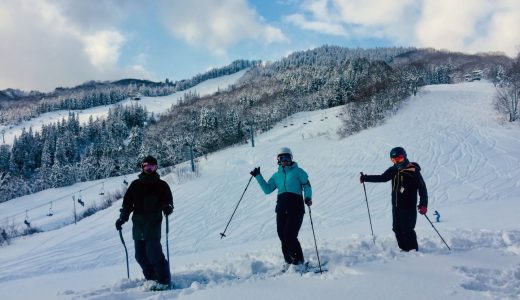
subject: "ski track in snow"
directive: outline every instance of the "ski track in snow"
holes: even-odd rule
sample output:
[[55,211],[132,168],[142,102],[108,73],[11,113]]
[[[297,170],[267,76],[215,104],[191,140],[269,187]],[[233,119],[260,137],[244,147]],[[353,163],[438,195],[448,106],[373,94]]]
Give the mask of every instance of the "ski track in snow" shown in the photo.
[[[288,146],[293,150],[295,161],[309,173],[314,195],[312,214],[321,259],[329,262],[329,271],[325,275],[289,272],[275,278],[288,283],[301,277],[337,282],[337,290],[346,289],[360,277],[366,281],[403,265],[433,281],[422,287],[427,295],[423,299],[439,299],[434,287],[444,290],[441,297],[452,299],[515,299],[520,298],[520,232],[517,227],[520,189],[520,131],[514,123],[509,128],[499,123],[491,102],[494,90],[489,82],[477,82],[452,85],[427,86],[382,125],[341,140],[336,136],[341,108],[295,114],[255,139],[255,148],[245,145],[235,146],[199,159],[201,177],[180,181],[172,174],[163,177],[171,184],[176,209],[170,219],[169,240],[172,278],[177,290],[158,293],[144,291],[142,276],[134,257],[130,223],[122,228],[128,249],[131,279],[115,280],[126,275],[124,251],[114,226],[121,202],[74,225],[60,226],[63,222],[70,223],[72,203],[56,205],[55,216],[46,218],[47,206],[31,214],[32,222],[41,228],[58,229],[15,240],[13,244],[0,249],[0,289],[14,286],[22,278],[40,282],[43,275],[78,274],[96,272],[102,277],[84,289],[76,284],[69,288],[55,284],[53,297],[91,299],[166,299],[174,296],[207,299],[204,292],[234,291],[237,286],[247,290],[248,283],[271,282],[282,264],[274,216],[276,194],[264,195],[253,179],[223,239],[219,235],[224,229],[249,179],[249,171],[258,165],[267,180],[276,169],[275,157],[278,147]],[[363,190],[358,180],[360,171],[369,174],[380,174],[390,166],[388,151],[396,145],[405,146],[411,160],[420,163],[429,193],[429,214],[439,209],[442,221],[434,224],[453,250],[447,249],[425,218],[418,216],[417,227],[420,253],[400,253],[391,230],[390,187],[388,183],[366,185],[376,242],[373,247]],[[45,203],[52,199],[53,193],[46,191],[0,204],[0,219],[25,209],[29,203]],[[317,263],[309,218],[307,213],[299,237],[307,260]],[[387,294],[381,289],[362,283],[351,295],[375,300],[378,293],[389,299],[401,299],[408,294]],[[120,189],[123,178],[105,179],[105,191]],[[89,202],[99,198],[97,186],[82,193]],[[57,189],[54,193],[68,194],[92,183]],[[385,280],[402,285],[408,279],[398,273]],[[451,278],[450,285],[440,280],[435,276]],[[427,274],[419,267],[424,264],[433,274]],[[11,221],[21,224],[24,214]],[[261,299],[263,295],[252,295],[248,298]]]
[[[421,252],[403,253],[396,249],[393,237],[378,241],[374,247],[371,241],[356,237],[325,241],[321,247],[321,261],[328,261],[329,271],[323,274],[306,273],[302,275],[296,271],[290,270],[284,274],[279,274],[280,264],[278,257],[278,249],[273,248],[265,250],[252,252],[236,257],[230,257],[207,264],[189,264],[180,268],[173,268],[172,280],[175,286],[173,291],[161,292],[161,294],[167,293],[168,297],[189,294],[202,290],[224,285],[231,286],[250,281],[262,280],[281,276],[312,277],[324,280],[332,280],[359,273],[355,270],[360,265],[368,263],[384,263],[409,259],[410,256],[418,258],[434,255],[443,256],[455,253],[462,255],[467,251],[487,249],[498,250],[504,255],[518,255],[517,249],[520,244],[520,231],[497,232],[493,231],[467,231],[459,235],[466,237],[457,237],[450,240],[453,252],[449,252],[443,244],[439,244],[436,239],[428,238],[421,238],[418,242],[422,245]],[[486,292],[491,295],[506,298],[514,298],[520,294],[520,259],[518,264],[503,270],[462,266],[453,267],[452,272],[464,277],[461,287],[468,290]],[[73,298],[90,299],[120,299],[129,294],[145,298],[152,297],[146,287],[143,279],[136,279],[130,280],[124,279],[119,282],[99,289],[82,292],[66,291],[62,292]],[[314,257],[313,248],[304,248],[304,254],[308,257]],[[317,265],[315,258],[312,262]]]

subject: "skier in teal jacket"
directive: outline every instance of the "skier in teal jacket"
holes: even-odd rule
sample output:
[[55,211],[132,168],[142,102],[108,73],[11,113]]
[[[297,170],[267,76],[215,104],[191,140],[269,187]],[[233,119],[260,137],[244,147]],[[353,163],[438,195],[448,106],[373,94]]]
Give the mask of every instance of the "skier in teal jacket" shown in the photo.
[[265,194],[270,194],[276,189],[278,190],[276,210],[277,232],[281,242],[284,259],[287,264],[300,265],[304,263],[304,259],[302,249],[297,237],[303,221],[303,217],[305,212],[304,203],[310,207],[312,204],[312,190],[307,173],[292,160],[292,153],[289,148],[285,147],[278,152],[277,158],[279,167],[277,172],[272,175],[270,179],[266,182],[260,171],[260,167],[255,168],[250,174],[255,177]]

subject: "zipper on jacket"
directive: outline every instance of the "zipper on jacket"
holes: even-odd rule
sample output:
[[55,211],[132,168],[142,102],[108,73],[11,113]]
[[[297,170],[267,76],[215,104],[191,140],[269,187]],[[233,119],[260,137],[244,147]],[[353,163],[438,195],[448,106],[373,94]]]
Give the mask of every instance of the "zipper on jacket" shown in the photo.
[[400,171],[398,171],[396,175],[397,178],[395,180],[395,197],[396,203],[395,201],[395,206],[397,209],[398,200],[398,196],[399,180]]
[[285,168],[286,167],[282,167],[284,174],[284,186],[285,192],[288,192],[286,186],[286,178],[287,174]]

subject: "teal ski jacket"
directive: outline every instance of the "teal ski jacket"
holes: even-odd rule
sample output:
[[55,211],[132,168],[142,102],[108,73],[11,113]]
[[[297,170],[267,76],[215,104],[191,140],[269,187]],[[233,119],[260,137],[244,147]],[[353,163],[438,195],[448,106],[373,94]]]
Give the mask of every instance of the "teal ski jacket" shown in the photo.
[[304,210],[303,195],[307,199],[312,200],[312,188],[308,178],[308,174],[303,169],[299,167],[297,163],[293,161],[292,165],[284,167],[279,165],[277,172],[272,175],[270,179],[266,182],[261,173],[254,178],[256,178],[261,188],[265,194],[271,194],[276,188],[278,191],[276,212],[288,214],[291,213],[304,213],[305,209]]

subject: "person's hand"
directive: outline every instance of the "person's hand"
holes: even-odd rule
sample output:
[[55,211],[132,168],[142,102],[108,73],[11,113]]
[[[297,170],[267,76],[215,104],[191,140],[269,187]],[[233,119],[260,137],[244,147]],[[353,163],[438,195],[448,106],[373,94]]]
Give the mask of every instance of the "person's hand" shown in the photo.
[[117,230],[119,231],[122,230],[122,225],[126,222],[122,219],[120,218],[119,217],[116,221],[115,225]]
[[305,198],[304,201],[306,205],[310,207],[312,204],[312,200],[309,198]]
[[360,183],[364,183],[365,182],[365,178],[366,174],[365,176],[362,172],[359,179]]
[[169,204],[163,208],[163,212],[165,216],[169,216],[173,211],[174,208],[173,205]]
[[260,167],[257,167],[253,169],[250,173],[253,177],[255,177],[260,174]]
[[421,215],[425,215],[427,212],[427,207],[425,206],[418,206],[418,210]]

